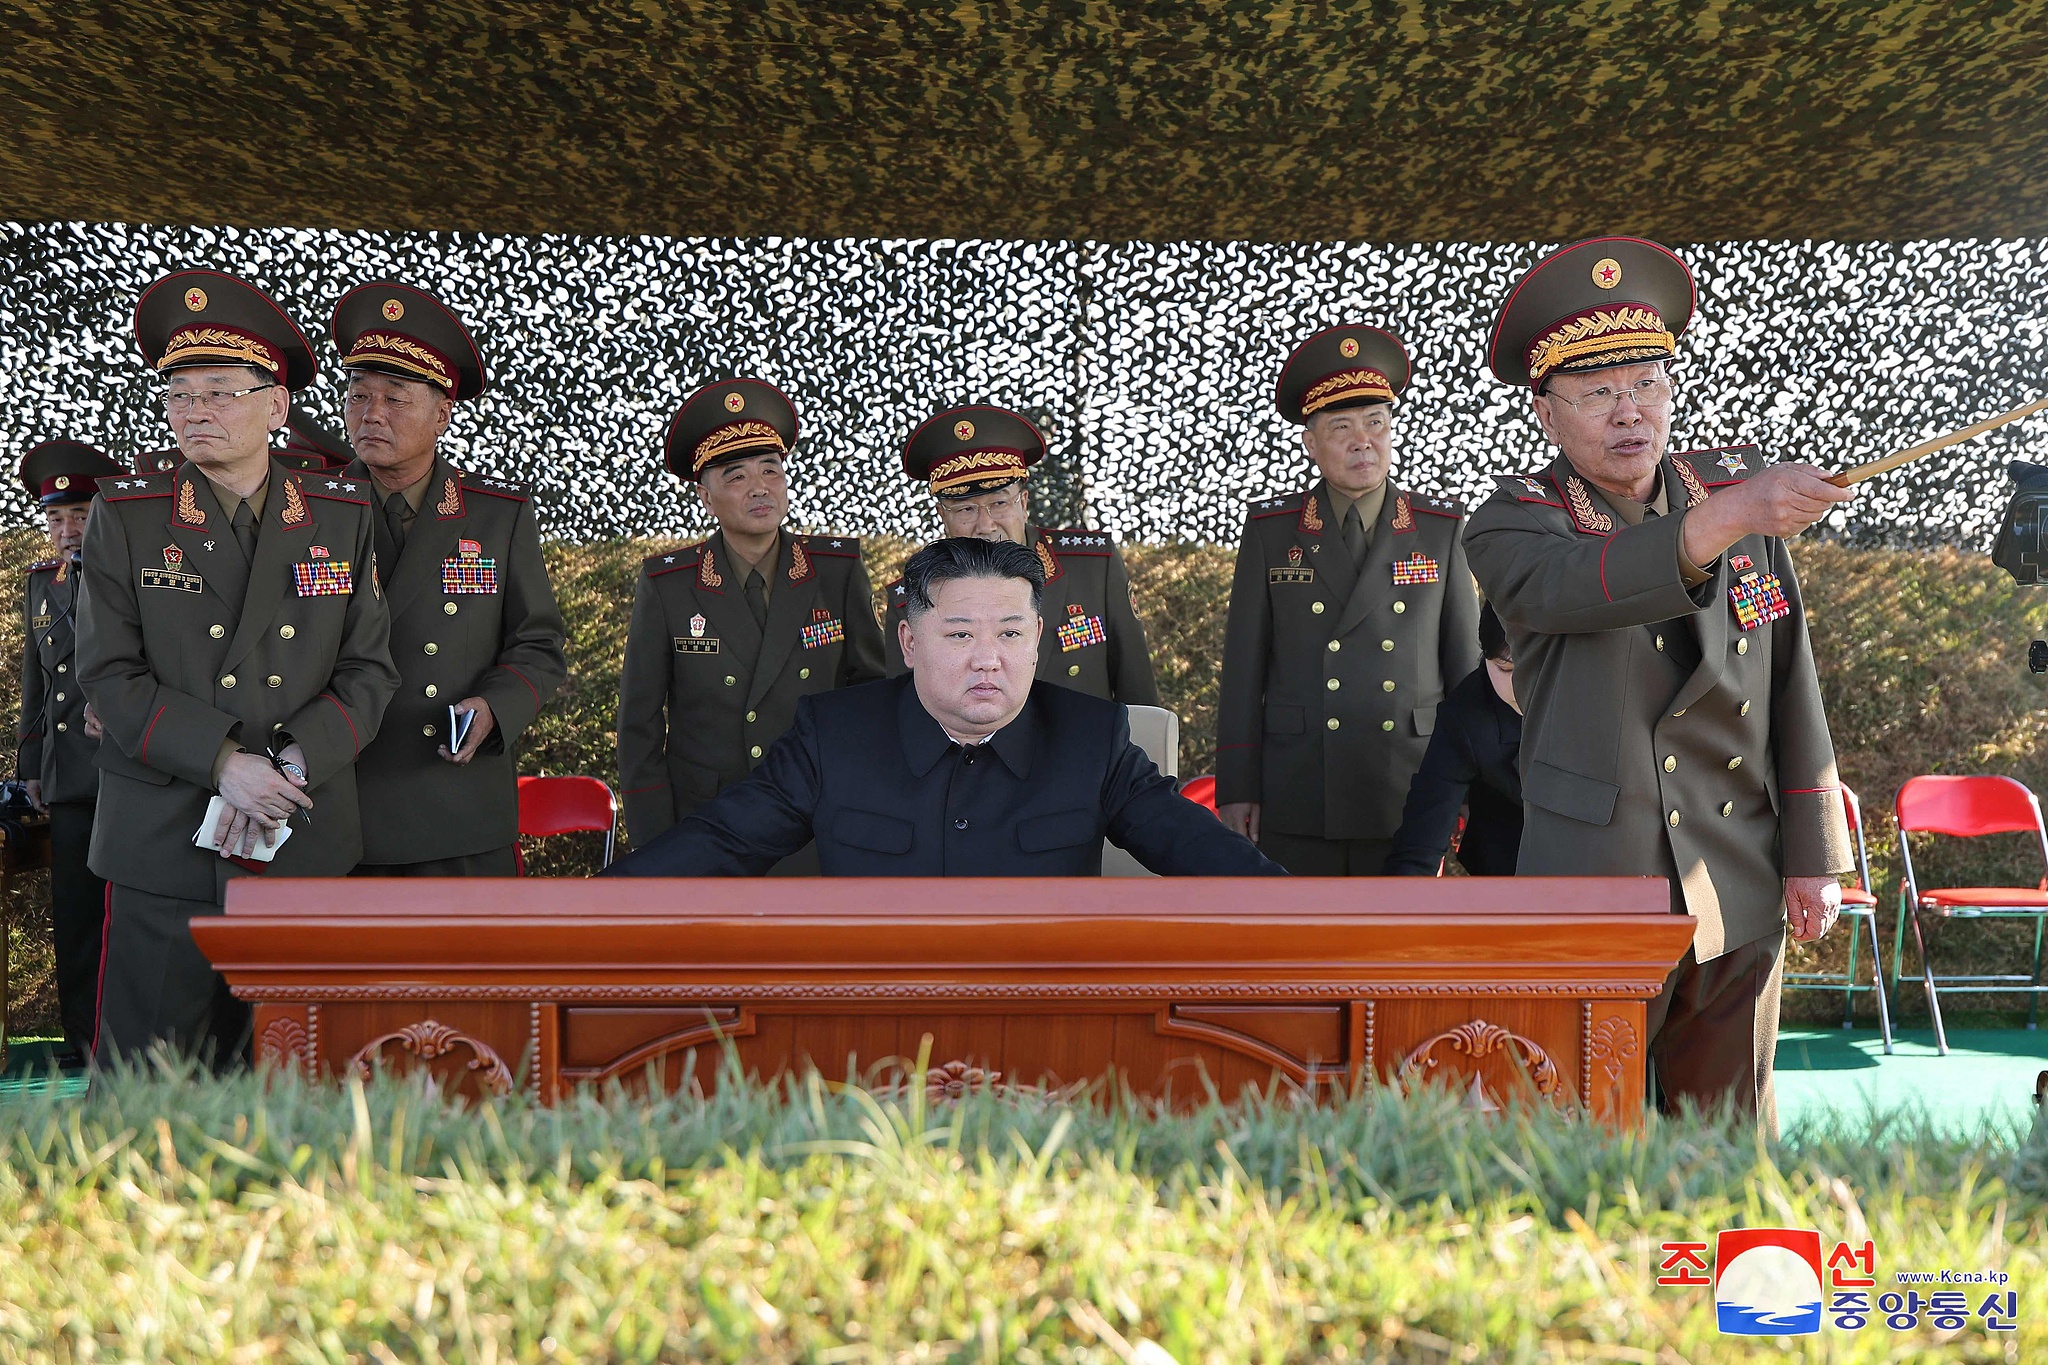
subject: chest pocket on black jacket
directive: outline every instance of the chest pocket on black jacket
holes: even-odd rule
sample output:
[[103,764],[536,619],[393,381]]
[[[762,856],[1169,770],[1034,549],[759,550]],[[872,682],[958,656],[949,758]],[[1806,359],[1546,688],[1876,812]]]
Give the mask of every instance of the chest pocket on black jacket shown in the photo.
[[1091,843],[1101,838],[1097,811],[1090,809],[1074,809],[1033,817],[1020,821],[1017,827],[1018,846],[1023,852],[1036,853]]
[[896,855],[907,853],[911,849],[914,837],[914,826],[910,821],[880,813],[849,809],[841,812],[834,819],[832,833],[837,840],[850,846],[873,852]]

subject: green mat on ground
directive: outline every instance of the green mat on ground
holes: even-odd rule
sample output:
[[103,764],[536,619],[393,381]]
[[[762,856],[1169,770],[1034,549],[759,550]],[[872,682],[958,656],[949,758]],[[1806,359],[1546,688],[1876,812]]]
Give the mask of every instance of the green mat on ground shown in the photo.
[[2032,1123],[2034,1086],[2039,1073],[2048,1067],[2048,1032],[2012,1028],[1948,1030],[1950,1056],[1937,1055],[1931,1028],[1894,1031],[1895,1053],[1886,1057],[1876,1029],[1806,1029],[1781,1031],[1778,1048],[1778,1100],[1781,1129],[1828,1121],[1830,1114],[1860,1121],[1873,1113],[1924,1110],[1944,1132],[1974,1134],[1986,1123],[2023,1132]]

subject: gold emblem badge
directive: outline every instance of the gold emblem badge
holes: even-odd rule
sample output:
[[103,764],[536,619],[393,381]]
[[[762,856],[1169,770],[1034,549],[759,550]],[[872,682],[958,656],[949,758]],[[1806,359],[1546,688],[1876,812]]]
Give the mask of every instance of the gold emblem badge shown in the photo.
[[972,422],[964,419],[956,423],[953,432],[957,440],[964,441],[971,440],[975,433],[975,428]]
[[187,291],[184,296],[184,302],[189,311],[195,313],[201,312],[207,307],[208,297],[203,290],[195,286]]
[[738,392],[731,392],[724,396],[724,406],[730,412],[737,413],[743,410],[744,404],[744,396]]
[[66,475],[58,475],[54,481],[54,488],[60,491],[70,488],[70,478]]
[[403,318],[405,310],[402,301],[396,298],[389,298],[381,306],[381,313],[387,322],[397,322]]
[[1621,282],[1622,270],[1619,262],[1612,258],[1602,258],[1593,265],[1591,277],[1596,286],[1603,289],[1614,289]]
[[1346,359],[1355,358],[1359,353],[1360,348],[1357,339],[1350,337],[1346,337],[1341,341],[1338,349],[1341,356]]

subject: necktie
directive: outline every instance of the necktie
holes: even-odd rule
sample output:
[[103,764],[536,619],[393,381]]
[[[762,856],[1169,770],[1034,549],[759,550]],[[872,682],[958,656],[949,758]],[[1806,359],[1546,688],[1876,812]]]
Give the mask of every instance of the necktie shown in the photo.
[[403,552],[408,526],[408,514],[411,510],[402,491],[393,493],[386,499],[385,510],[387,522],[393,541],[395,552]]
[[743,590],[745,601],[757,624],[765,627],[767,612],[765,597],[765,581],[758,568],[750,571]]
[[1355,564],[1362,564],[1367,548],[1367,541],[1358,507],[1354,503],[1348,510],[1341,527],[1341,536],[1347,550]]
[[253,565],[257,538],[256,520],[250,503],[245,499],[239,502],[231,521],[231,526],[238,544],[247,561]]

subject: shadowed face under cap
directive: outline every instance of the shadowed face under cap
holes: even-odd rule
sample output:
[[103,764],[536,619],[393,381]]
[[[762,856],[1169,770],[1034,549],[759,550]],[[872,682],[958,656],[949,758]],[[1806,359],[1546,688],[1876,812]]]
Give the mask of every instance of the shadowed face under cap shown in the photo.
[[432,385],[452,399],[463,400],[481,393],[489,384],[481,354],[464,325],[446,306],[426,291],[390,281],[375,281],[350,290],[336,303],[331,328],[345,371],[365,370]]
[[786,454],[796,441],[798,425],[795,407],[778,388],[760,379],[741,378],[705,385],[684,402],[669,423],[664,449],[667,468],[679,478],[700,480],[705,469],[727,461],[767,454]]
[[162,373],[190,366],[248,365],[263,371],[294,392],[308,386],[318,370],[314,354],[303,333],[267,294],[237,277],[211,270],[190,270],[167,275],[147,288],[137,303],[134,324],[138,345],[151,368]]
[[1495,324],[1489,345],[1489,365],[1503,382],[1540,388],[1549,377],[1647,361],[1669,360],[1695,309],[1696,292],[1691,272],[1677,255],[1655,243],[1626,236],[1590,239],[1560,249],[1532,266],[1510,293]]
[[911,434],[902,456],[903,469],[911,478],[927,482],[932,492],[941,499],[968,497],[998,489],[1027,478],[1029,469],[1043,459],[1046,448],[1044,437],[1028,419],[1013,411],[995,406],[973,405],[946,410],[926,420]]

